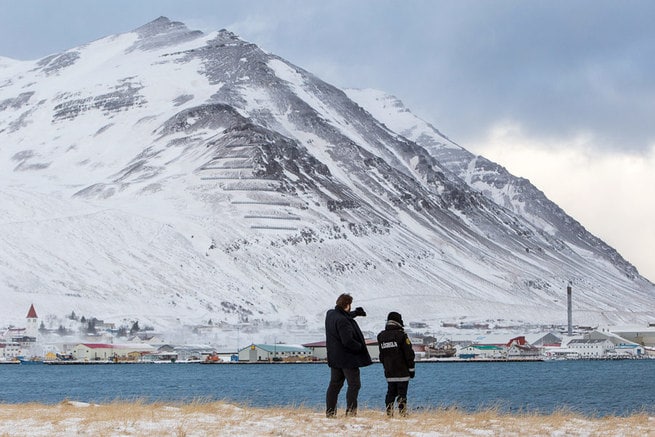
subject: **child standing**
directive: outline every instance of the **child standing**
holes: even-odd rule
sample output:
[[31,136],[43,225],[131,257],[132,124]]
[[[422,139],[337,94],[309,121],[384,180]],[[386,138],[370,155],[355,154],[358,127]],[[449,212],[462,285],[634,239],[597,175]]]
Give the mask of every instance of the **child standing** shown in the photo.
[[388,385],[385,401],[387,416],[393,416],[394,406],[397,398],[399,414],[404,417],[407,413],[407,396],[409,380],[414,377],[415,373],[414,353],[411,342],[404,330],[404,324],[400,313],[390,312],[387,318],[385,329],[378,334],[379,356],[380,361],[383,365],[385,375]]

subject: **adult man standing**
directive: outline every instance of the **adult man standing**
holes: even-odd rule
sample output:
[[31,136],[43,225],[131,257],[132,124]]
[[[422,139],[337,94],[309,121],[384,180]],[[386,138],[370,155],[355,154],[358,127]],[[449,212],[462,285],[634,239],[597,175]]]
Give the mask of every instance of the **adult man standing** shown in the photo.
[[327,311],[325,321],[327,357],[331,372],[331,376],[326,395],[326,417],[336,417],[338,396],[345,380],[349,383],[346,395],[346,416],[355,416],[357,411],[357,399],[361,384],[359,368],[370,365],[372,361],[367,348],[364,337],[354,317],[359,315],[366,316],[365,311],[360,306],[351,312],[351,307],[353,299],[349,294],[341,294],[337,299],[335,308]]

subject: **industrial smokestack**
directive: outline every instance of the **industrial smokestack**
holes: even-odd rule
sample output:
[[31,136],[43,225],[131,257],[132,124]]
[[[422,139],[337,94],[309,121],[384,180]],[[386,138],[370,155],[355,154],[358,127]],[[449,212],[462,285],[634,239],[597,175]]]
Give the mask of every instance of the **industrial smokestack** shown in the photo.
[[568,336],[572,336],[572,291],[571,282],[567,287],[567,307],[568,329]]

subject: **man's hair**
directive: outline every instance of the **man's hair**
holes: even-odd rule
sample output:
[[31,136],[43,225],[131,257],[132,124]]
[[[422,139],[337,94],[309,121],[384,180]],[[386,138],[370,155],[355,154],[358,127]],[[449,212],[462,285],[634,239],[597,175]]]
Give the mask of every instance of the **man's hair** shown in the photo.
[[341,308],[345,310],[347,306],[351,304],[353,300],[352,296],[346,293],[342,293],[338,298],[336,302],[336,305]]

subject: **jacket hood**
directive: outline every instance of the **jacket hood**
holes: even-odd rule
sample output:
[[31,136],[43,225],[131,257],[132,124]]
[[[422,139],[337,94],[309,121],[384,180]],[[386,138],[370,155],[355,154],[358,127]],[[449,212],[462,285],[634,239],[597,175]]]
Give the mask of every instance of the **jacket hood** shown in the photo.
[[385,325],[386,329],[395,329],[402,330],[404,329],[403,325],[393,320],[388,320]]

